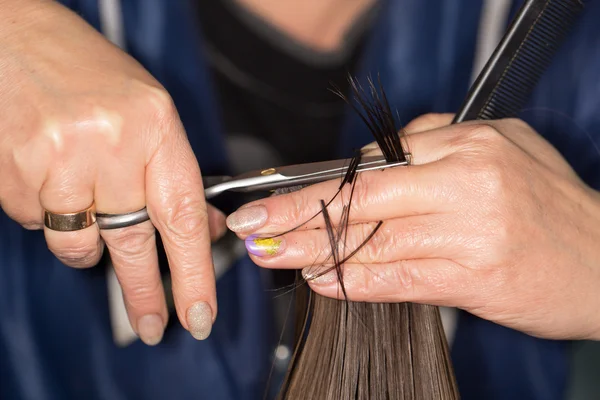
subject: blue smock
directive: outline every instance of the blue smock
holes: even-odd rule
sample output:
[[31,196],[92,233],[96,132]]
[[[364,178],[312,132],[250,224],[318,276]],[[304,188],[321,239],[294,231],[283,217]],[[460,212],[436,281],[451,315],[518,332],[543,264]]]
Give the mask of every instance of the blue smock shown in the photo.
[[[162,344],[152,348],[137,342],[123,350],[113,344],[109,321],[105,276],[103,270],[74,270],[61,265],[46,248],[42,232],[25,231],[0,211],[0,399],[145,399],[221,399],[225,400],[260,399],[272,352],[270,308],[258,270],[247,258],[241,260],[218,281],[219,317],[208,341],[197,342],[177,324],[169,329]],[[470,0],[387,0],[373,32],[362,69],[364,73],[379,73],[393,107],[399,110],[403,123],[425,112],[456,112],[468,89],[481,3]],[[121,0],[127,51],[147,68],[172,94],[204,174],[227,172],[224,141],[218,118],[218,109],[201,50],[201,39],[192,0]],[[545,75],[522,116],[561,151],[583,179],[594,188],[600,188],[600,156],[597,150],[600,140],[600,2],[589,2],[587,12]],[[536,339],[462,312],[453,349],[454,362],[463,399],[561,399],[565,393],[568,371],[568,347],[564,342]],[[373,139],[360,121],[349,111],[339,149],[344,156]],[[98,0],[65,0],[61,1],[99,29]]]

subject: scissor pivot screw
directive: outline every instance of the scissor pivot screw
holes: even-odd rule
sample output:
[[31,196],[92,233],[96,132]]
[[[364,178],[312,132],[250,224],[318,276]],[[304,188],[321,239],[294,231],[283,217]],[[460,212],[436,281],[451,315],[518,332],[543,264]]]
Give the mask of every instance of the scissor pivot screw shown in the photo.
[[263,176],[271,175],[277,172],[275,168],[270,168],[268,169],[263,170],[259,173]]

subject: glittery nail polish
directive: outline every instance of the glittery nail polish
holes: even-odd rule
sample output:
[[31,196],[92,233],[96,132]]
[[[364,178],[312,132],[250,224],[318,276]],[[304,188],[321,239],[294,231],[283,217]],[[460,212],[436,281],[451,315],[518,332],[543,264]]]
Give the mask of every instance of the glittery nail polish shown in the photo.
[[249,232],[257,229],[264,225],[268,217],[267,209],[263,206],[253,206],[245,208],[239,209],[228,216],[226,221],[228,228],[234,232]]
[[205,302],[197,302],[187,309],[187,316],[188,330],[195,339],[200,340],[204,340],[209,336],[212,329],[212,311],[210,305]]
[[261,238],[254,235],[252,235],[245,239],[245,244],[248,251],[252,254],[256,256],[262,257],[269,256],[274,256],[280,254],[284,250],[285,246],[285,241],[283,237],[271,237]]

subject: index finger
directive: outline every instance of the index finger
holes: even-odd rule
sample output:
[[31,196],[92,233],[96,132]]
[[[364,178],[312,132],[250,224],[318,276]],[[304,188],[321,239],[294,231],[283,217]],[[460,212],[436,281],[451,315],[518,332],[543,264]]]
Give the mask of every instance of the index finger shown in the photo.
[[179,120],[173,131],[165,134],[164,139],[147,165],[146,175],[147,205],[149,216],[162,237],[171,272],[173,295],[178,316],[183,326],[197,339],[202,340],[208,337],[217,314],[216,285],[210,245],[210,238],[207,209],[199,166]]
[[[455,151],[452,142],[456,135],[456,126],[409,135],[406,139],[412,152],[413,166],[392,168],[381,171],[370,171],[359,173],[353,191],[349,223],[362,223],[419,214],[428,214],[449,210],[456,176],[452,174],[453,165],[449,162],[440,167],[443,158]],[[228,227],[242,237],[250,233],[269,234],[283,233],[302,224],[302,229],[322,228],[324,223],[322,218],[310,219],[321,211],[320,199],[327,202],[333,198],[340,184],[338,179],[310,186],[298,191],[261,200],[247,204],[229,216],[227,220]],[[344,206],[348,204],[352,188],[347,184],[330,204],[328,210],[334,225],[340,220]]]

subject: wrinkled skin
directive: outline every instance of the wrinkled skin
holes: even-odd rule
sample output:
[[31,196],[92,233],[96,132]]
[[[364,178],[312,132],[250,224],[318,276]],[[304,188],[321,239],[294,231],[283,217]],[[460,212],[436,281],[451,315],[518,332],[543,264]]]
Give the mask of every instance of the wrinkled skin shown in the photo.
[[[28,229],[43,229],[43,209],[58,213],[79,212],[94,203],[99,213],[123,213],[135,211],[147,206],[151,221],[129,228],[99,232],[97,225],[75,232],[44,231],[49,248],[64,264],[79,268],[97,264],[106,243],[122,288],[132,326],[146,343],[155,344],[161,339],[168,317],[158,266],[155,238],[155,226],[163,237],[171,268],[175,301],[180,321],[194,336],[202,338],[208,334],[217,312],[214,272],[210,252],[210,239],[219,237],[225,231],[224,216],[205,202],[200,170],[172,101],[164,89],[135,61],[110,43],[73,13],[53,2],[36,0],[0,0],[0,13],[11,16],[0,21],[0,188],[0,205],[8,215]],[[186,312],[196,303],[204,304],[200,308],[206,315],[202,326],[190,326]]]
[[[529,126],[520,120],[472,122],[449,126],[451,115],[425,115],[408,124],[406,141],[413,156],[413,166],[359,173],[351,209],[346,248],[340,247],[348,254],[364,241],[379,219],[385,222],[370,242],[342,267],[347,294],[353,301],[398,302],[409,301],[457,307],[494,322],[545,338],[581,338],[600,339],[600,256],[600,200],[598,194],[583,183],[557,151]],[[342,297],[334,272],[319,276],[329,263],[326,259],[331,252],[323,219],[319,216],[297,231],[285,235],[281,250],[277,255],[251,256],[258,265],[268,268],[303,268],[312,289],[325,296]],[[241,207],[265,207],[268,216],[261,227],[245,231],[237,228],[239,237],[246,238],[249,234],[267,235],[286,231],[306,221],[320,210],[319,199],[331,199],[340,182],[332,181],[312,186],[297,192],[261,200]],[[338,197],[329,208],[333,223],[339,221],[341,210],[348,198],[348,187],[342,198]],[[368,154],[378,154],[377,146],[372,144],[364,151]],[[233,227],[239,210],[227,218]]]

